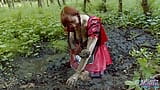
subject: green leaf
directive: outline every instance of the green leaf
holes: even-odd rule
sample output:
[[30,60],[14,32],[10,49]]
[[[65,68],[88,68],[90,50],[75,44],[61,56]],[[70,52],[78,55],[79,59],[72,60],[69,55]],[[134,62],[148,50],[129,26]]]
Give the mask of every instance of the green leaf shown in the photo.
[[3,48],[8,47],[4,44],[2,44],[1,46],[0,44],[0,48]]
[[8,53],[7,57],[10,57],[14,54],[11,52],[9,53]]
[[135,82],[131,81],[125,81],[125,85],[135,85]]
[[0,70],[4,69],[3,68],[2,64],[0,64]]
[[129,90],[133,89],[137,86],[133,85],[130,85],[128,89]]
[[138,86],[137,87],[136,85],[135,90],[141,90],[143,89]]
[[144,58],[140,58],[139,57],[138,62],[142,68],[147,67],[147,60]]

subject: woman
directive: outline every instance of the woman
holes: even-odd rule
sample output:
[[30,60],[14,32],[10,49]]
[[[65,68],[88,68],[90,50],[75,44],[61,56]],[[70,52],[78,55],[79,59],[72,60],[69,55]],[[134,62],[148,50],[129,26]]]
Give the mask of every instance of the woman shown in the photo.
[[89,16],[85,14],[80,14],[75,8],[67,6],[65,6],[61,12],[61,22],[64,27],[64,29],[68,34],[68,42],[70,49],[70,56],[71,56],[70,60],[70,64],[72,68],[76,71],[67,81],[67,82],[68,85],[72,85],[76,83],[76,82],[79,78],[83,80],[87,80],[91,78],[92,77],[100,77],[106,69],[106,66],[112,63],[108,50],[105,44],[108,40],[104,28],[101,23],[101,19],[97,17],[93,16]]

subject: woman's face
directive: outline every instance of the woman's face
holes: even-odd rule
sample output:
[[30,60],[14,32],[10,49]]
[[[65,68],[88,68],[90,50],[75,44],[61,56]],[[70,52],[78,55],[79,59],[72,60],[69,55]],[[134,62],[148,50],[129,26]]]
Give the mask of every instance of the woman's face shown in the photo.
[[67,24],[67,28],[72,31],[79,29],[79,21],[77,16],[69,16],[69,19]]

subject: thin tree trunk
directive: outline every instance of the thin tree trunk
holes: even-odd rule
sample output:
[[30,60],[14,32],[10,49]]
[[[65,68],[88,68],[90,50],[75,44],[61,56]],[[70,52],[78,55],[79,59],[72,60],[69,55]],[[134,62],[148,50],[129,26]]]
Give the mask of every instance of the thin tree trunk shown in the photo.
[[147,16],[151,15],[150,8],[149,10],[148,0],[142,0],[142,3],[141,3],[143,10],[144,14]]
[[49,8],[49,0],[47,0],[47,5]]
[[38,7],[41,7],[42,9],[42,0],[38,0]]
[[6,0],[6,4],[7,3],[9,8],[11,8],[11,4],[10,0]]
[[61,5],[59,0],[57,0],[58,4],[60,7],[61,9]]
[[119,0],[119,9],[118,7],[119,16],[123,15],[122,14],[122,10],[123,12],[122,8],[122,4],[123,6],[122,1],[123,0]]
[[54,2],[54,0],[50,0],[50,3],[53,4]]
[[30,5],[32,8],[32,0],[29,0]]
[[103,12],[106,12],[107,11],[106,4],[106,0],[102,0],[102,7],[101,8]]
[[7,1],[5,0],[3,0],[4,4],[7,4]]
[[84,2],[83,11],[86,12],[86,8],[87,0],[84,0]]
[[66,6],[66,4],[65,0],[62,0],[64,6],[65,4]]
[[14,7],[14,0],[11,1],[12,7],[13,9]]
[[1,0],[1,4],[3,8],[4,7],[4,3],[5,5],[4,0]]

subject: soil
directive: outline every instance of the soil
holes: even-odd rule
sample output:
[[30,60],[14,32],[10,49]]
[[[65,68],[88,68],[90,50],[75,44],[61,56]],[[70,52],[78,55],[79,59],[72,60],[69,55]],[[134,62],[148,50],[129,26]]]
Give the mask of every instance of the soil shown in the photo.
[[[68,53],[55,54],[55,52],[49,49],[43,49],[43,53],[40,57],[24,58],[20,58],[16,63],[18,68],[14,73],[14,78],[12,84],[8,85],[8,87],[7,88],[3,87],[0,89],[15,90],[125,90],[128,88],[127,87],[124,83],[124,81],[129,80],[131,80],[133,76],[133,72],[137,69],[136,63],[136,59],[130,55],[130,51],[131,52],[133,48],[137,50],[138,50],[143,47],[145,47],[154,52],[156,44],[158,41],[149,33],[144,30],[140,29],[131,28],[125,29],[119,29],[112,27],[106,27],[107,29],[107,34],[109,38],[107,45],[109,49],[113,62],[113,64],[109,66],[108,67],[105,73],[102,77],[103,78],[93,78],[92,80],[88,81],[81,81],[80,79],[75,87],[69,87],[65,85],[66,81],[74,72],[68,63],[69,57]],[[5,83],[0,83],[2,87]],[[5,81],[3,78],[0,82]]]

